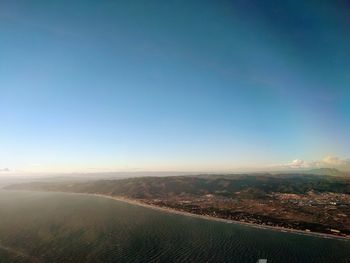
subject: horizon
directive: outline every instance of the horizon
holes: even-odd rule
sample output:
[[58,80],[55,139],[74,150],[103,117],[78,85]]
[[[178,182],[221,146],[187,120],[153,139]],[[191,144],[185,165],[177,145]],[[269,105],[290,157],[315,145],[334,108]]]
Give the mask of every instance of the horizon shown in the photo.
[[140,175],[140,177],[155,176],[169,176],[194,175],[205,174],[209,175],[230,174],[234,175],[245,174],[301,174],[305,172],[322,172],[326,170],[332,171],[346,175],[350,172],[350,170],[346,167],[342,169],[330,166],[306,167],[274,166],[275,167],[255,169],[250,168],[231,170],[202,170],[184,171],[178,170],[136,170],[132,171],[128,170],[92,171],[87,171],[65,172],[35,172],[13,171],[7,171],[0,174],[0,178],[13,178],[20,177],[24,178],[37,177],[51,177],[80,176],[85,177],[83,176],[111,175],[126,176],[127,179],[131,175]]
[[282,3],[271,1],[224,1],[217,3],[210,1],[163,2],[159,1],[114,2],[106,1],[62,1],[54,3],[41,0],[30,4],[25,1],[6,1],[0,3],[0,30],[2,37],[0,44],[0,121],[0,176],[18,173],[29,174],[168,171],[212,172],[275,170],[282,169],[294,171],[302,169],[329,168],[350,171],[350,63],[349,4],[345,1],[319,3],[319,1],[289,1]]

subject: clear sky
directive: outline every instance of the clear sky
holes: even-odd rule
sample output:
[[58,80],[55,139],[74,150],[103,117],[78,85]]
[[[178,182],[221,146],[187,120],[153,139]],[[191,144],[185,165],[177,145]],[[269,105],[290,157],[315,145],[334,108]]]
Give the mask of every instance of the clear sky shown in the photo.
[[342,164],[349,162],[350,152],[350,5],[343,1],[272,1],[268,0],[198,1],[158,1],[56,0],[50,1],[0,0],[0,170],[43,172],[116,171],[157,170],[218,171],[286,165],[303,166],[310,163],[333,159]]

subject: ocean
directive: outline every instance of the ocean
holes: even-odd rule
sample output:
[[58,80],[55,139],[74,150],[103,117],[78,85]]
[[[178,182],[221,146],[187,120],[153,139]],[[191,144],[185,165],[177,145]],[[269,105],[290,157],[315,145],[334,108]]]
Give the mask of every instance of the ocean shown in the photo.
[[255,262],[259,259],[266,259],[270,262],[350,262],[350,241],[323,238],[256,228],[237,224],[231,224],[159,211],[122,202],[100,197],[59,193],[31,192],[27,191],[0,191],[0,263],[15,262],[157,262]]

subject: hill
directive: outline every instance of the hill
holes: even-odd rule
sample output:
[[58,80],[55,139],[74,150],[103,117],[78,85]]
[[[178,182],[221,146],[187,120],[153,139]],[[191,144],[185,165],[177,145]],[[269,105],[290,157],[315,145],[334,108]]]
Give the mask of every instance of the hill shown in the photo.
[[350,235],[350,178],[344,177],[304,174],[262,174],[260,175],[209,175],[187,176],[153,177],[131,178],[127,179],[65,182],[34,182],[7,186],[6,189],[13,190],[57,191],[66,192],[94,194],[127,198],[151,205],[165,207],[182,211],[245,222],[258,224],[326,233],[337,235]]

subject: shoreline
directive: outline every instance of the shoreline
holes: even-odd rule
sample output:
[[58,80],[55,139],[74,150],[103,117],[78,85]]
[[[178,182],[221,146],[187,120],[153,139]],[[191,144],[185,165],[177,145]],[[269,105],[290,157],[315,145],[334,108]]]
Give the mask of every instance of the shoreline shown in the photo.
[[197,218],[224,223],[231,224],[242,225],[259,229],[271,230],[280,232],[285,233],[300,234],[298,235],[312,236],[321,238],[342,240],[343,241],[350,241],[350,237],[337,236],[329,234],[316,232],[310,232],[302,230],[285,228],[281,227],[273,226],[262,225],[246,222],[215,217],[205,215],[201,215],[188,212],[182,211],[167,207],[162,207],[145,203],[141,201],[124,197],[118,196],[113,196],[100,194],[78,193],[71,193],[74,194],[78,194],[99,197],[124,202],[129,204],[143,207],[155,210],[179,215],[192,217]]
[[[286,228],[274,226],[263,225],[240,221],[209,216],[207,215],[201,215],[175,209],[167,207],[162,207],[148,204],[138,200],[125,197],[121,196],[114,196],[103,194],[83,193],[75,192],[53,191],[45,191],[25,190],[32,192],[57,193],[75,195],[80,195],[98,197],[123,202],[132,205],[139,206],[155,210],[162,212],[174,214],[202,219],[210,221],[214,221],[223,223],[241,225],[258,229],[270,230],[285,233],[289,233],[307,236],[311,236],[320,238],[341,240],[342,241],[350,241],[350,237],[346,236],[338,236],[330,234],[317,232],[310,232],[302,230]],[[0,189],[7,191],[24,191],[22,190],[14,190]]]

